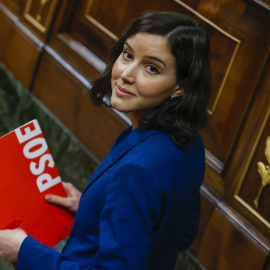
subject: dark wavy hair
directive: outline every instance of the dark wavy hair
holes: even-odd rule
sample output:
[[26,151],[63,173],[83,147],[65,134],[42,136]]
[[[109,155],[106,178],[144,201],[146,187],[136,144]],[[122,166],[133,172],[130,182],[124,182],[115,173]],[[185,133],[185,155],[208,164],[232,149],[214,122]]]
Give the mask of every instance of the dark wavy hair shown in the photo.
[[179,147],[191,143],[196,135],[196,132],[204,126],[207,120],[207,105],[210,97],[211,87],[211,81],[209,57],[209,39],[202,27],[194,20],[188,16],[179,13],[171,12],[150,12],[143,15],[134,21],[127,30],[111,49],[110,54],[109,61],[105,70],[101,77],[94,82],[91,91],[91,97],[94,104],[99,105],[104,104],[104,97],[110,97],[112,92],[111,85],[111,74],[114,63],[122,52],[125,43],[127,39],[140,32],[158,35],[166,37],[171,47],[171,52],[176,61],[176,72],[177,82],[183,90],[183,94],[176,98],[166,100],[156,107],[151,109],[149,113],[141,118],[139,123],[139,127],[144,129],[153,128],[169,133],[174,143]]

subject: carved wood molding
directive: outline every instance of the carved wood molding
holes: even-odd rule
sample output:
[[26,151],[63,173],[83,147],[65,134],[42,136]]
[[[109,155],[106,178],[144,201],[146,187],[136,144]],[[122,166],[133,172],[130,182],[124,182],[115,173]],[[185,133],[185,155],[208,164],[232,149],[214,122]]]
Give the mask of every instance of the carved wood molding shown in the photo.
[[263,132],[264,132],[268,122],[270,118],[270,107],[269,107],[264,119],[257,137],[252,149],[251,153],[250,153],[241,177],[237,187],[234,194],[234,198],[241,204],[265,225],[270,229],[270,221],[269,221],[264,217],[256,210],[256,206],[254,207],[243,199],[240,195],[241,188],[243,187],[246,178],[256,151],[258,148],[258,146],[262,139]]
[[13,14],[13,12],[8,9],[4,4],[0,2],[0,11],[2,11],[5,16],[7,16],[17,28],[18,29],[28,38],[41,50],[43,49],[45,45],[43,41],[41,40],[35,35],[19,20],[17,16]]
[[117,36],[112,33],[112,32],[102,25],[102,23],[101,23],[96,20],[90,15],[91,9],[93,5],[94,0],[89,0],[87,6],[85,13],[85,15],[84,15],[86,19],[87,20],[91,23],[93,24],[108,36],[114,40],[117,40],[118,38]]
[[212,116],[213,115],[215,111],[221,96],[223,89],[224,91],[224,86],[228,78],[228,75],[230,71],[239,48],[241,41],[237,38],[232,35],[208,19],[192,8],[183,2],[179,0],[173,0],[177,3],[193,14],[198,18],[205,22],[208,25],[214,28],[218,32],[226,37],[235,43],[234,51],[233,52],[230,60],[226,70],[220,86],[217,92],[217,94],[211,108],[209,108],[209,112]]
[[[35,3],[36,6],[38,1],[28,0],[25,7],[24,13],[24,17],[27,21],[41,32],[44,33],[47,31],[50,24],[52,20],[53,14],[58,0],[40,0],[39,3],[38,8],[33,11],[31,11],[31,9]],[[44,15],[44,9],[48,7],[48,13]]]
[[265,2],[267,1],[257,0],[247,0],[247,1],[255,4],[256,5],[257,5],[263,9],[268,12],[270,12],[270,4],[268,3]]
[[246,234],[249,236],[268,252],[270,252],[270,243],[269,239],[264,236],[258,229],[253,226],[244,218],[238,213],[229,205],[226,202],[219,194],[217,194],[215,190],[214,190],[206,184],[203,184],[201,188],[201,194],[205,197],[225,216],[238,227]]
[[270,184],[270,145],[270,136],[268,136],[266,142],[265,154],[268,164],[266,165],[262,162],[260,161],[257,163],[258,167],[258,171],[262,179],[262,181],[260,189],[256,198],[254,201],[255,206],[258,210],[259,203],[262,193],[262,192],[266,186]]

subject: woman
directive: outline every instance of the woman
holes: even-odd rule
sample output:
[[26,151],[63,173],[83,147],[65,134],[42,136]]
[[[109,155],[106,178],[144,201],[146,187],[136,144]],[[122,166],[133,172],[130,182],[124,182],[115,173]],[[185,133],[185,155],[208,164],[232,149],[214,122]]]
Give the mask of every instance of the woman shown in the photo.
[[95,104],[102,104],[106,98],[110,99],[111,106],[115,109],[129,114],[132,125],[118,137],[107,157],[95,172],[84,190],[78,207],[80,193],[69,184],[65,184],[68,195],[66,199],[48,195],[47,201],[64,206],[73,212],[77,211],[73,228],[69,239],[61,254],[43,245],[21,230],[8,230],[0,232],[0,255],[6,259],[17,262],[17,270],[48,269],[92,269],[123,270],[131,269],[166,270],[174,268],[178,252],[187,248],[196,235],[199,217],[200,199],[200,187],[204,174],[204,149],[198,131],[206,123],[207,107],[210,92],[209,41],[203,29],[193,20],[187,16],[175,13],[147,13],[133,22],[131,26],[112,49],[109,63],[103,75],[95,82],[91,91],[92,98]]

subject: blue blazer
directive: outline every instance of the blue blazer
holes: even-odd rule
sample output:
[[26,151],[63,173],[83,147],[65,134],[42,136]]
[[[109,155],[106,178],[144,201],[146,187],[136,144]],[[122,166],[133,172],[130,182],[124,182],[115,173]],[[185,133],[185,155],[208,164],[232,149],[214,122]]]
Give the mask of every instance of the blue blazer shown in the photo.
[[205,163],[204,148],[199,135],[193,145],[184,147],[180,149],[173,144],[169,135],[156,130],[149,130],[143,131],[136,129],[132,131],[130,127],[119,136],[105,159],[92,176],[83,192],[79,207],[68,242],[61,253],[43,245],[30,236],[25,239],[20,247],[17,264],[17,270],[80,270],[84,269],[91,270],[99,269],[114,270],[169,270],[174,268],[178,252],[187,248],[196,235],[199,220],[200,198],[200,186],[203,180]]

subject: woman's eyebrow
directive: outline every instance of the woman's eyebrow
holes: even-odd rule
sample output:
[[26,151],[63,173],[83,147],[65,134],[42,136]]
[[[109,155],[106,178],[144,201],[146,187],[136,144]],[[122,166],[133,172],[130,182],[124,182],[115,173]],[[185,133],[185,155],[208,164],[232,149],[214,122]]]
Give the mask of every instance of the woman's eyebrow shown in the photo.
[[[166,68],[166,64],[159,58],[154,56],[145,56],[148,58],[159,62],[165,66]],[[125,45],[132,51],[133,51],[132,47],[131,47],[127,41],[126,40]]]
[[132,47],[131,47],[127,41],[126,40],[125,44],[128,48],[129,46],[129,49],[133,51]]
[[156,57],[152,56],[146,56],[149,58],[159,62],[165,66],[166,68],[166,64],[160,59]]

